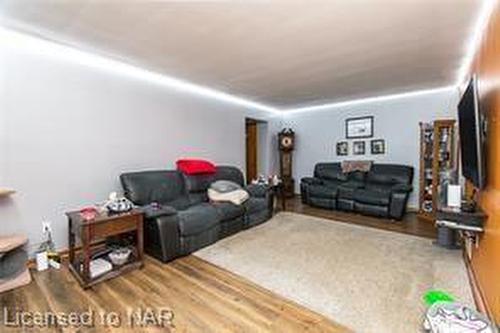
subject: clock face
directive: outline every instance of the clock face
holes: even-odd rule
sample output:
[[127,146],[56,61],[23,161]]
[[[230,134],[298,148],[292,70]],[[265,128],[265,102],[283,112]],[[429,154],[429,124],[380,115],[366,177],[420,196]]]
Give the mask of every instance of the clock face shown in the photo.
[[293,141],[291,137],[284,136],[281,140],[281,146],[284,148],[289,148],[293,145]]

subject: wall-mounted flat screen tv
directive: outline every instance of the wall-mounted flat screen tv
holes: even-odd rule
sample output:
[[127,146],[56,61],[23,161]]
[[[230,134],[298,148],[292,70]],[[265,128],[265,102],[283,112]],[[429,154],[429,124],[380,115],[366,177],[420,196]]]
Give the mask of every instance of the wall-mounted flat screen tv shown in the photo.
[[474,75],[469,82],[467,87],[458,105],[458,113],[461,155],[462,175],[471,182],[476,187],[479,189],[483,188],[485,184],[485,162],[483,146],[484,133],[483,132],[483,117],[480,109],[477,80]]

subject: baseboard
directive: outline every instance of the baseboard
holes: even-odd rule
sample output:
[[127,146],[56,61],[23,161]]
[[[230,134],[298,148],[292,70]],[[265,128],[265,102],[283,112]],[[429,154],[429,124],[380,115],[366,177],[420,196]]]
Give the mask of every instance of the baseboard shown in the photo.
[[478,280],[471,261],[468,256],[466,251],[464,248],[463,253],[463,257],[465,264],[473,296],[474,300],[477,310],[484,314],[489,318],[492,323],[495,323],[495,319],[494,319],[492,311],[487,302],[482,288]]
[[416,213],[419,211],[418,207],[416,206],[407,206],[407,212]]
[[[62,261],[68,260],[69,256],[69,248],[64,248],[56,251],[60,257]],[[36,269],[36,259],[34,258],[29,258],[27,262],[27,267],[31,269]],[[75,255],[79,253],[82,249],[82,247],[80,246],[76,246],[74,252],[75,250]],[[93,243],[92,246],[96,246],[104,243],[104,241],[98,241],[100,242]]]

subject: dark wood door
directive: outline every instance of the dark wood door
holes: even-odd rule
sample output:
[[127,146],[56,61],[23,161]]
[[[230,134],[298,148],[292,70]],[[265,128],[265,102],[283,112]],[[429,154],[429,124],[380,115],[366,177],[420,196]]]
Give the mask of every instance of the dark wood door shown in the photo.
[[246,120],[246,176],[247,182],[251,182],[251,180],[257,178],[257,122],[250,120]]

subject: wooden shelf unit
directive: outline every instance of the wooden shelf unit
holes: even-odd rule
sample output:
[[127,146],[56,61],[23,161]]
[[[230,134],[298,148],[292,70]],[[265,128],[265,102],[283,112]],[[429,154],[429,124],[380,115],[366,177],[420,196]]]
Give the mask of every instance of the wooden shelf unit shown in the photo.
[[443,174],[447,173],[450,179],[456,170],[456,141],[456,132],[455,125],[456,121],[452,119],[443,119],[428,123],[420,123],[420,157],[419,190],[419,218],[430,221],[434,221],[436,212],[441,204],[445,204],[443,197],[444,193],[441,193],[441,182],[445,181]]

